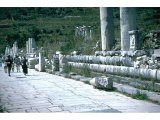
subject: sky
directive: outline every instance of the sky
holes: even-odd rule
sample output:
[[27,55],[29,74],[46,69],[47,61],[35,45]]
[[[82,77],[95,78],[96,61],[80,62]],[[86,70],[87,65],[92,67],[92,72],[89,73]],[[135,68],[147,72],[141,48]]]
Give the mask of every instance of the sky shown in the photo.
[[158,0],[0,0],[0,7],[159,7]]

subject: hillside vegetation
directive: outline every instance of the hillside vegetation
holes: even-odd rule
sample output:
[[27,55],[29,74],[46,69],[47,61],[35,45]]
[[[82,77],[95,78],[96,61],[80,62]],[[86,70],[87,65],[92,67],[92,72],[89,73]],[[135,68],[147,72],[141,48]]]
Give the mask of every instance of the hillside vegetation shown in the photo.
[[[95,46],[96,42],[101,40],[100,33],[100,21],[99,8],[84,8],[79,8],[0,8],[0,53],[4,53],[5,48],[7,45],[11,46],[16,40],[18,43],[18,47],[25,50],[26,42],[29,37],[33,37],[36,41],[38,48],[43,47],[47,55],[49,53],[53,53],[57,50],[62,50],[65,54],[74,50],[81,50],[85,54],[89,54],[93,53],[92,47]],[[137,27],[140,31],[141,35],[141,39],[152,30],[158,30],[160,27],[160,8],[137,8]],[[75,27],[78,26],[84,26],[82,25],[88,26],[92,26],[93,32],[93,40],[88,42],[84,42],[83,38],[79,37],[79,38],[75,37]],[[120,34],[119,8],[114,8],[114,13],[115,33],[117,42],[117,46],[119,46]],[[120,49],[120,47],[117,48]]]

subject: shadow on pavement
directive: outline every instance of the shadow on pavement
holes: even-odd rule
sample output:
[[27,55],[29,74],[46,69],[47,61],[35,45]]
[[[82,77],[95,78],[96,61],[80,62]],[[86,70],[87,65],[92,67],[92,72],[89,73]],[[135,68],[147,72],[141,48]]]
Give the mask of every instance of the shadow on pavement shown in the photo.
[[40,76],[38,75],[28,75],[28,74],[25,76]]
[[25,76],[23,77],[15,77],[18,78],[27,78]]
[[120,111],[113,109],[105,109],[103,110],[99,110],[87,111],[84,113],[122,113]]

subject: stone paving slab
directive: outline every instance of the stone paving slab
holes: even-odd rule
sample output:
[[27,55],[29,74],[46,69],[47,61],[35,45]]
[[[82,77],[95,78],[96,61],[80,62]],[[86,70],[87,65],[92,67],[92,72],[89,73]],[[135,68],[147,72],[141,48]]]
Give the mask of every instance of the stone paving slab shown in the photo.
[[88,112],[99,113],[113,113],[126,112],[124,113],[131,112],[140,112],[144,113],[153,112],[160,112],[160,105],[155,104],[145,101],[140,100],[136,100],[119,93],[115,92],[107,92],[102,90],[94,89],[93,86],[86,84],[82,82],[67,78],[50,74],[43,72],[38,72],[29,68],[29,75],[25,76],[21,73],[12,72],[10,78],[3,70],[0,66],[0,102],[7,110],[7,112],[19,113],[20,112],[25,113],[29,112],[38,113],[61,112],[68,113],[80,112],[84,113]]

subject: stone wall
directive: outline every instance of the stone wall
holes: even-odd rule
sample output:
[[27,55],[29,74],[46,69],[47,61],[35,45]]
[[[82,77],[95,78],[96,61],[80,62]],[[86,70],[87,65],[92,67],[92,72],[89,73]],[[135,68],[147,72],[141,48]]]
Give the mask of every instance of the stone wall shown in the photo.
[[[143,58],[143,55],[145,55],[145,52],[141,50],[142,51],[125,51],[127,52],[121,51],[106,51],[108,52],[101,51],[97,52],[98,56],[94,55],[76,55],[70,56],[72,55],[67,55],[66,58],[68,62],[68,64],[76,68],[80,68],[79,69],[86,67],[87,65],[89,69],[95,72],[99,72],[107,74],[117,75],[121,76],[132,77],[136,78],[145,79],[151,80],[160,81],[160,70],[155,68],[151,69],[139,67],[135,67],[136,60],[141,57]],[[111,54],[113,55],[114,53],[114,56],[111,56]],[[105,56],[102,56],[103,54]],[[100,55],[101,53],[102,55]],[[107,55],[109,56],[106,56]]]
[[89,63],[92,64],[102,64],[109,65],[124,66],[132,67],[134,66],[134,62],[132,61],[130,57],[114,56],[110,57],[112,56],[105,56],[107,57],[102,56],[86,55],[80,56],[82,55],[76,55],[74,56],[66,56],[67,60],[73,62]]
[[132,67],[120,66],[106,65],[100,64],[96,64],[80,63],[72,62],[68,62],[68,64],[76,68],[79,68],[80,69],[84,67],[84,66],[88,66],[89,69],[96,72],[100,72],[108,74],[121,75],[119,76],[133,77],[146,79],[159,81],[160,83],[160,70],[156,69],[148,69],[136,68]]

